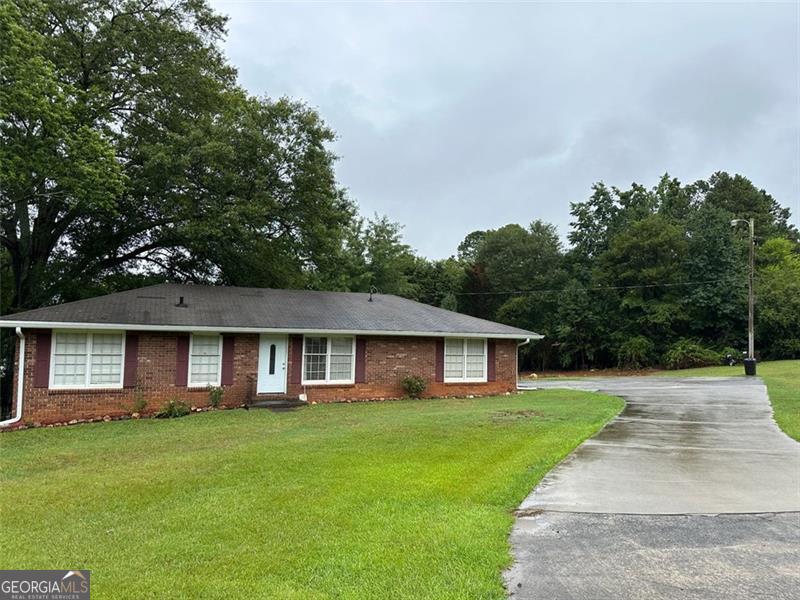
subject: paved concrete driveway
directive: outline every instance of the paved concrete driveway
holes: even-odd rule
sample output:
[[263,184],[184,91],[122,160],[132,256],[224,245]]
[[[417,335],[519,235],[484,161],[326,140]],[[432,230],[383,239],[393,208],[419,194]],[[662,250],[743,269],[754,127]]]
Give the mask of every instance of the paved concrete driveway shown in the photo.
[[549,473],[523,503],[511,539],[516,562],[506,574],[507,587],[514,598],[800,598],[800,483],[800,445],[781,432],[773,421],[765,386],[759,379],[723,378],[645,378],[627,377],[533,383],[530,387],[563,387],[601,391],[622,397],[628,404],[621,415]]

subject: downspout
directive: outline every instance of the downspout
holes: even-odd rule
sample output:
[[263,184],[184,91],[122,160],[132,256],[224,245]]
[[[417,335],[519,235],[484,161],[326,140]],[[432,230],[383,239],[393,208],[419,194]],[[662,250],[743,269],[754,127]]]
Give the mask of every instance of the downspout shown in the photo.
[[19,354],[19,369],[17,383],[17,401],[15,415],[14,417],[0,422],[0,428],[19,422],[22,416],[24,381],[25,353],[25,337],[20,327],[16,327],[16,334],[20,341]]
[[525,340],[517,344],[517,352],[515,358],[515,372],[516,386],[519,390],[519,371],[518,373],[519,365],[519,360],[518,356],[519,348],[529,343],[531,338],[526,338]]

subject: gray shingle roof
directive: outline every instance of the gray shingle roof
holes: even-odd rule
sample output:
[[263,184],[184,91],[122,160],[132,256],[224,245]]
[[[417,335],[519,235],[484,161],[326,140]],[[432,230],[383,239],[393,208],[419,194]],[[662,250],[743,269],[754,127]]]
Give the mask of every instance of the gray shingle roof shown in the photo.
[[[290,332],[314,331],[363,332],[430,334],[467,334],[524,339],[540,337],[532,332],[427,305],[392,295],[375,294],[369,303],[369,294],[336,292],[169,284],[163,284],[17,313],[0,318],[0,326],[56,326],[60,324],[81,325],[119,325],[142,329],[157,329],[218,328],[222,330],[274,330]],[[176,306],[180,297],[184,298],[185,307]]]

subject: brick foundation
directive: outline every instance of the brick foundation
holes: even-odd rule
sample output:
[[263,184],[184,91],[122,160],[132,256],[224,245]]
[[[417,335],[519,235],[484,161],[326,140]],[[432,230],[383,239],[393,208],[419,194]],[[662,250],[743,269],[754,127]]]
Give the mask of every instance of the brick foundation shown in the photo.
[[[138,399],[148,402],[142,414],[151,414],[159,409],[165,401],[173,398],[181,400],[192,406],[207,406],[209,402],[208,390],[175,386],[177,335],[171,333],[139,332],[136,387],[120,389],[52,390],[45,387],[34,387],[37,335],[35,330],[26,330],[24,401],[22,423],[48,423],[131,414]],[[296,397],[305,392],[309,402],[323,402],[399,398],[405,395],[400,381],[407,375],[421,375],[428,383],[424,396],[431,397],[499,394],[516,390],[516,342],[512,340],[495,340],[495,381],[483,383],[435,383],[435,338],[366,336],[366,383],[346,385],[303,385],[288,383],[286,397]],[[283,396],[254,394],[257,374],[259,335],[255,334],[236,334],[234,343],[233,384],[224,386],[223,404],[233,406],[262,398]],[[289,346],[287,354],[288,382],[293,371],[301,366],[292,364],[292,350]],[[19,344],[17,340],[13,389],[15,395],[19,356]]]

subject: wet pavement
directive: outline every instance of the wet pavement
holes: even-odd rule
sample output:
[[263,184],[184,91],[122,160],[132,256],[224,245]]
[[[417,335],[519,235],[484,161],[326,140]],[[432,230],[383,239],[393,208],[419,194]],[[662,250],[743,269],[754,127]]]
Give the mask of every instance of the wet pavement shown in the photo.
[[[627,408],[595,437],[587,441],[547,475],[521,505],[518,519],[511,537],[516,563],[506,574],[506,583],[513,598],[705,598],[800,597],[800,484],[800,444],[783,434],[774,422],[766,389],[760,379],[623,377],[529,383],[523,387],[582,389],[607,393],[625,398]],[[746,541],[739,535],[748,531]]]
[[534,519],[523,519],[513,532],[511,539],[517,561],[507,576],[509,590],[513,599],[569,600],[754,600],[796,600],[800,594],[800,518],[797,513],[702,515],[629,515],[551,512]]
[[689,379],[624,377],[567,382],[537,383],[537,388],[560,387],[602,391],[625,399],[626,407],[619,417],[583,445],[547,475],[520,508],[585,512],[653,514],[721,513],[800,511],[800,445],[782,432],[774,422],[766,389],[760,379],[727,378]]

